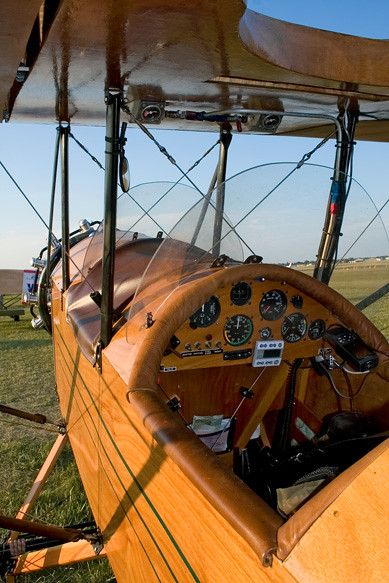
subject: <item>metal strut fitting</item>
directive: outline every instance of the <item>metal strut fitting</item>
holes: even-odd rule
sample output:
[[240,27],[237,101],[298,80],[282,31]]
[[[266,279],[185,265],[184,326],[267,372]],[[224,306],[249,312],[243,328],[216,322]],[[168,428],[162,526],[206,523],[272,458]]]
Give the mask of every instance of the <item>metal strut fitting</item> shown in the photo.
[[219,158],[217,174],[217,185],[216,208],[213,237],[213,252],[216,256],[220,255],[224,209],[225,197],[225,180],[226,174],[228,149],[232,139],[231,128],[230,123],[222,123],[220,129],[220,141]]
[[116,232],[117,197],[118,169],[118,163],[121,149],[119,135],[120,107],[122,98],[121,91],[110,89],[106,97],[106,129],[105,172],[104,229],[103,233],[104,239],[101,308],[101,339],[102,347],[106,347],[110,342],[112,335],[113,311],[113,299],[115,256]]
[[347,198],[347,179],[350,179],[347,175],[351,162],[354,143],[353,142],[358,115],[358,111],[356,107],[348,109],[347,116],[344,110],[340,114],[339,121],[343,121],[340,134],[338,131],[334,173],[327,207],[326,216],[314,271],[314,277],[324,283],[328,283],[331,277],[336,259],[339,240]]

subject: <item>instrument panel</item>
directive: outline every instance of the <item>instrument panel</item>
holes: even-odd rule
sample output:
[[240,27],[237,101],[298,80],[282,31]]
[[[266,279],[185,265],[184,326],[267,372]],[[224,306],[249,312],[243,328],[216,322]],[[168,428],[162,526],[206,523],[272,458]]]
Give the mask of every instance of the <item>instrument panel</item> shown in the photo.
[[316,354],[328,326],[338,322],[327,309],[315,300],[286,283],[267,281],[260,277],[252,280],[236,281],[232,285],[221,288],[202,305],[176,332],[165,352],[161,365],[161,371],[166,372],[177,370],[236,364],[237,362],[250,364],[259,341],[266,342],[270,349],[273,341],[275,346],[282,342],[284,352],[283,358],[292,359]]

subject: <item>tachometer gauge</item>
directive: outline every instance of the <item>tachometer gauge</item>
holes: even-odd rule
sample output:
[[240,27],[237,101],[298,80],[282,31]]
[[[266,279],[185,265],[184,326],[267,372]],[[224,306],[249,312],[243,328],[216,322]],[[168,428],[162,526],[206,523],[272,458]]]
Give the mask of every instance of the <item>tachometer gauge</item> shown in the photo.
[[309,327],[308,331],[308,335],[310,339],[315,340],[322,338],[326,330],[325,323],[322,319],[318,319],[313,321],[312,321]]
[[246,304],[250,301],[252,293],[251,287],[248,283],[243,281],[244,282],[239,282],[235,284],[232,288],[230,292],[230,296],[231,302],[235,305],[241,306]]
[[300,313],[293,313],[284,318],[281,327],[281,333],[283,338],[286,342],[293,343],[298,341],[303,338],[307,331],[307,322],[305,317]]
[[235,346],[239,346],[247,342],[251,338],[253,331],[253,324],[251,319],[247,316],[240,314],[232,316],[228,319],[224,327],[224,335],[225,339],[230,345]]
[[260,313],[265,320],[273,321],[281,317],[284,313],[286,309],[287,305],[287,299],[285,294],[280,290],[275,289],[269,291],[264,294],[260,303],[259,306]]
[[219,301],[216,296],[211,296],[190,318],[190,326],[193,328],[202,327],[206,327],[214,323],[218,318],[220,314],[221,309]]

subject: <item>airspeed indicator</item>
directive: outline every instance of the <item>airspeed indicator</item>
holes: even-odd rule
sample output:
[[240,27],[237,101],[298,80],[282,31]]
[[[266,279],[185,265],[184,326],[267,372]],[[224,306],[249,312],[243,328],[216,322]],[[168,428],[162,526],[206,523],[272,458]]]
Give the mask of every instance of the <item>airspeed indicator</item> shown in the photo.
[[251,319],[247,316],[240,314],[232,316],[228,319],[224,327],[224,336],[227,343],[233,346],[239,346],[247,342],[251,338],[253,331],[253,324]]

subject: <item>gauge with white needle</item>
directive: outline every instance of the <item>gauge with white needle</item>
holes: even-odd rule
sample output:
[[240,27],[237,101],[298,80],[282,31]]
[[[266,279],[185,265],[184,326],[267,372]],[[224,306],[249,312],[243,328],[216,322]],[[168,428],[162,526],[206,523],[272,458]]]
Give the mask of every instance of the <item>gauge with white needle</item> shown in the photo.
[[218,318],[220,314],[221,309],[219,299],[215,296],[211,296],[190,318],[190,325],[193,329],[200,327],[206,327],[214,323]]
[[247,342],[251,338],[253,331],[253,325],[252,320],[247,316],[242,314],[238,314],[228,318],[224,327],[224,337],[228,344],[235,346],[239,346]]

